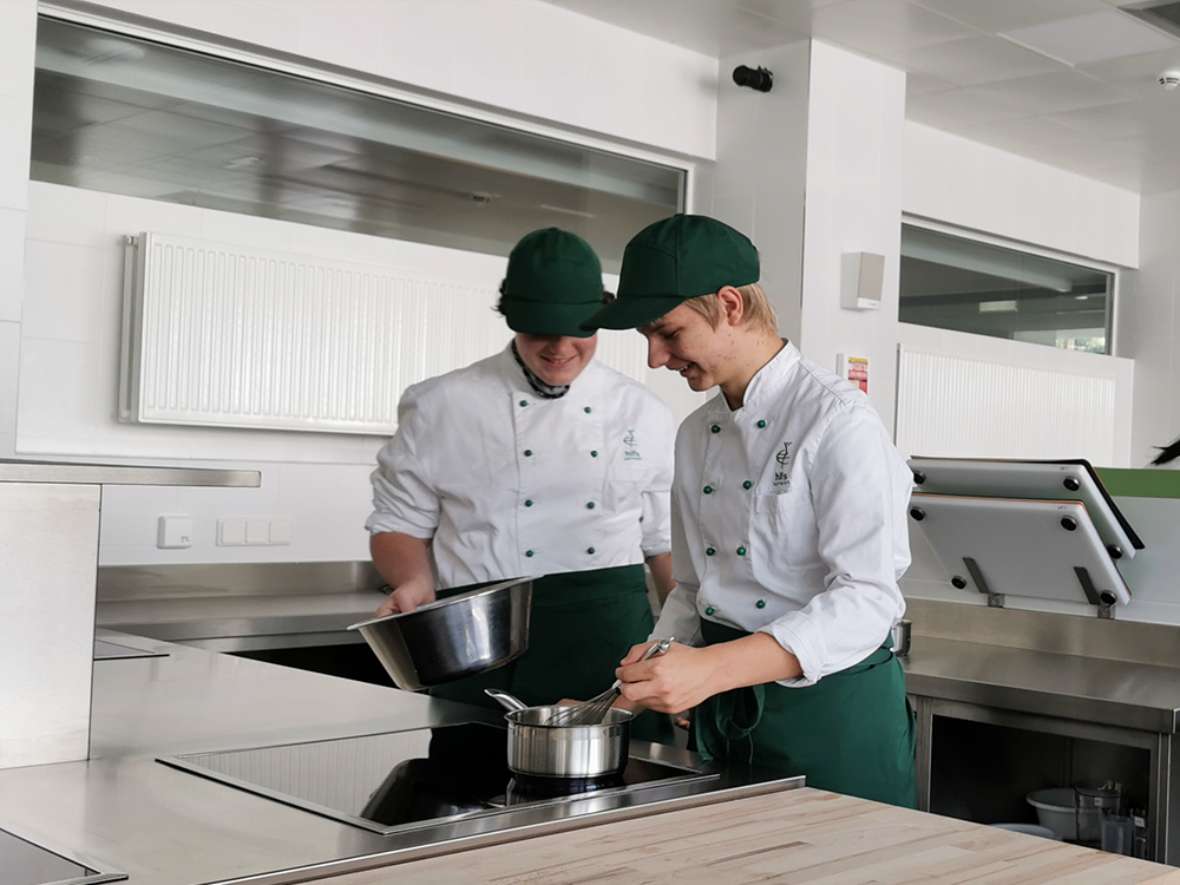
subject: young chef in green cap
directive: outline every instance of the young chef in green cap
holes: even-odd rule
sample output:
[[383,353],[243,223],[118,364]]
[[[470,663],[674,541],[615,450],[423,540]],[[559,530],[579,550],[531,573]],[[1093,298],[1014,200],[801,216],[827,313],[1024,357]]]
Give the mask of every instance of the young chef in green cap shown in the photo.
[[674,637],[691,645],[674,645],[666,655],[638,662],[646,643],[631,649],[619,671],[624,699],[647,708],[673,713],[693,708],[694,746],[707,758],[741,760],[803,773],[812,786],[905,806],[915,804],[914,732],[900,665],[889,650],[890,628],[905,611],[897,581],[909,564],[906,512],[912,481],[910,472],[865,396],[855,386],[810,362],[778,336],[774,315],[759,285],[758,251],[746,237],[718,221],[703,216],[677,215],[649,226],[631,240],[624,254],[618,300],[594,316],[589,328],[639,328],[648,340],[650,365],[678,371],[694,390],[721,390],[682,424],[677,435],[673,492],[673,566],[676,585],[650,638]]
[[[433,694],[482,705],[497,706],[482,693],[485,686],[508,690],[527,704],[549,704],[566,697],[588,698],[609,687],[620,655],[648,635],[654,622],[646,593],[643,563],[649,564],[662,597],[670,588],[670,490],[675,423],[668,407],[641,384],[593,360],[598,338],[580,327],[605,303],[600,262],[589,245],[572,233],[549,227],[526,235],[511,252],[498,306],[516,336],[502,353],[407,388],[400,401],[397,433],[380,452],[372,479],[374,510],[367,522],[374,563],[393,591],[378,613],[406,612],[435,599],[435,591],[529,575],[546,575],[535,584],[528,653],[507,667],[436,689]],[[635,722],[637,736],[655,739],[671,732],[667,718],[651,714]]]

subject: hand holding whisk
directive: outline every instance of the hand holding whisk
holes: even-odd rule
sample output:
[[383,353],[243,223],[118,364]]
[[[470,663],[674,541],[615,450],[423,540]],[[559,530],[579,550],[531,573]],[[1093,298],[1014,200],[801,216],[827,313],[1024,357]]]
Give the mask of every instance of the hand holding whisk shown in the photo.
[[[620,694],[621,682],[617,679],[610,688],[589,700],[565,707],[552,714],[545,724],[559,727],[601,724]],[[640,660],[646,660],[656,655],[666,653],[674,641],[672,637],[654,643],[649,647]]]

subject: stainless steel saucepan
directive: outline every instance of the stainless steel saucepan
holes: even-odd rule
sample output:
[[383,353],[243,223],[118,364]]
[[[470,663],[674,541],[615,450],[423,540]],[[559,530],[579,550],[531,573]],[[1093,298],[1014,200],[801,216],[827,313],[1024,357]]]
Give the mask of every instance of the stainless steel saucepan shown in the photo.
[[551,705],[529,707],[508,693],[494,689],[485,689],[485,693],[496,700],[509,711],[505,717],[508,724],[508,767],[515,774],[536,777],[561,778],[596,778],[609,777],[621,773],[628,760],[630,722],[634,714],[618,708],[612,708],[601,724],[565,726],[547,724],[554,713],[563,708]]

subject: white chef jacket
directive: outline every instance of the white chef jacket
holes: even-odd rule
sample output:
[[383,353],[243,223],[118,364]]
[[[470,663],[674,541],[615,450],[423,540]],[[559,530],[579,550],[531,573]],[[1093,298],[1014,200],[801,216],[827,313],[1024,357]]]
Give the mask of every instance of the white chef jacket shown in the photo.
[[741,408],[731,411],[720,393],[688,417],[677,434],[673,491],[673,570],[678,585],[667,600],[652,636],[699,643],[701,617],[747,631],[768,633],[798,658],[804,676],[780,684],[802,688],[856,663],[881,646],[906,607],[897,582],[910,563],[906,515],[913,476],[863,393],[854,385],[802,358],[798,350],[789,343],[751,379]]
[[562,398],[540,398],[531,388],[509,347],[492,357],[407,388],[400,401],[397,433],[380,451],[372,480],[374,509],[365,526],[371,533],[398,532],[432,542],[431,553],[441,589],[520,576],[562,573],[635,564],[670,550],[670,501],[675,423],[669,407],[640,383],[592,359]]

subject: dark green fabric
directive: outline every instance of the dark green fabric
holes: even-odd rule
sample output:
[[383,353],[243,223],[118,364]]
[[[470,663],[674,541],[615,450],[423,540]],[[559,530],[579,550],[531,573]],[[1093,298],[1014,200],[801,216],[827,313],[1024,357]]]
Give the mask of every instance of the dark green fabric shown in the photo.
[[598,258],[589,244],[575,234],[555,228],[547,228],[529,233],[519,241],[510,254],[506,276],[502,284],[500,307],[510,328],[528,334],[588,337],[594,333],[581,327],[602,305],[604,293],[601,266]]
[[1097,472],[1109,494],[1114,497],[1175,498],[1180,498],[1180,470],[1164,469],[1131,469],[1097,468]]
[[[615,679],[615,669],[631,646],[648,638],[654,623],[646,591],[643,565],[628,566],[546,576],[535,581],[528,652],[505,667],[431,689],[431,695],[481,706],[501,709],[482,691],[489,687],[506,690],[528,705],[548,705],[564,698],[580,700],[589,698],[608,688]],[[674,734],[669,717],[647,711],[633,720],[631,734],[634,739],[671,743]]]
[[633,237],[625,248],[616,300],[602,309],[586,324],[586,328],[631,329],[651,323],[686,300],[716,292],[725,286],[740,286],[758,282],[760,275],[758,252],[752,242],[737,230],[707,216],[678,214],[649,225]]
[[[734,690],[708,699],[694,710],[690,745],[706,760],[747,762],[788,773],[805,775],[809,786],[904,807],[916,807],[914,716],[906,698],[903,669],[888,647],[882,647],[854,666],[825,677],[811,687],[791,688],[772,683]],[[707,644],[729,641],[749,634],[726,626],[702,620],[702,631]]]

